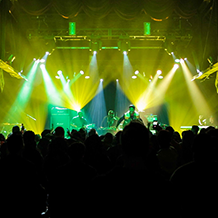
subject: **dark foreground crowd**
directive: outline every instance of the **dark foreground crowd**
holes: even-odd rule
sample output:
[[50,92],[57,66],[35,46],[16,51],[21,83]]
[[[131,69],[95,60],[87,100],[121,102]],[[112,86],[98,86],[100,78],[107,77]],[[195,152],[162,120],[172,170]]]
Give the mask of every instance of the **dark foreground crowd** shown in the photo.
[[87,133],[83,130],[71,132],[70,137],[66,139],[63,127],[57,127],[54,132],[45,129],[39,137],[32,131],[20,131],[18,126],[13,126],[12,133],[6,140],[0,133],[1,148],[0,171],[0,217],[6,217],[86,217],[90,216],[97,217],[113,216],[118,217],[132,216],[137,217],[208,217],[217,217],[218,171],[218,129],[211,127],[199,131],[198,126],[193,126],[192,130],[184,131],[181,137],[172,127],[168,127],[164,130],[160,129],[156,134],[152,134],[144,124],[137,121],[131,123],[115,135],[109,133],[99,136],[94,129]]

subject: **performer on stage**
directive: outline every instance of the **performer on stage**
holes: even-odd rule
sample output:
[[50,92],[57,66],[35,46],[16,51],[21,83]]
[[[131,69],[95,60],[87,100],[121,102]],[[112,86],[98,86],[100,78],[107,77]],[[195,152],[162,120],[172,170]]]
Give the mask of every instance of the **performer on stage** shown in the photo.
[[72,125],[73,129],[80,130],[81,128],[85,128],[87,124],[87,120],[83,117],[83,115],[82,111],[79,111],[77,116],[73,117],[71,121],[71,127]]
[[141,120],[138,112],[135,111],[135,106],[131,104],[129,107],[129,111],[128,111],[124,114],[123,115],[118,121],[116,126],[117,128],[124,119],[123,128],[133,120]]
[[[109,110],[108,113],[108,115],[104,117],[104,119],[102,121],[101,126],[105,124],[106,124],[108,128],[115,127],[116,127],[117,120],[120,119],[116,116],[115,115],[113,110]],[[107,125],[106,123],[107,120]]]

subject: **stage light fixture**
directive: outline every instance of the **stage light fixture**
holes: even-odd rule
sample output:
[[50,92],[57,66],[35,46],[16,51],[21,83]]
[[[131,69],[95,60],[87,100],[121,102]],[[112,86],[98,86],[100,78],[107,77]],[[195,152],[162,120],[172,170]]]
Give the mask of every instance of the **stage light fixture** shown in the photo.
[[139,71],[137,69],[135,72],[135,75],[139,74]]
[[150,22],[144,22],[144,35],[150,35],[151,33],[150,26]]
[[57,72],[57,73],[59,76],[62,75],[62,71],[60,70],[58,71]]
[[168,36],[165,41],[164,44],[164,49],[167,53],[169,55],[173,55],[175,51],[175,42],[174,44],[175,39],[174,36]]
[[85,79],[89,79],[91,77],[89,76],[85,76]]
[[84,71],[82,70],[80,70],[80,74],[83,75],[84,73]]
[[137,77],[138,76],[134,75],[133,74],[132,79],[136,79]]
[[129,50],[130,52],[130,41],[127,39],[122,39],[118,41],[118,50],[120,51],[125,55],[129,54],[128,53]]
[[76,22],[69,22],[69,35],[76,35]]
[[99,40],[93,39],[95,40],[91,40],[90,43],[89,50],[93,52],[93,55],[96,55],[99,50],[101,50],[102,46],[102,42]]
[[157,74],[160,75],[162,74],[162,71],[161,70],[157,70]]
[[175,70],[179,68],[179,64],[174,64],[174,67],[173,67]]
[[100,82],[103,82],[103,79],[100,79]]
[[180,58],[180,63],[184,63],[184,59],[182,58]]
[[40,64],[40,68],[43,69],[45,69],[45,64],[41,63],[43,64]]
[[163,79],[163,76],[161,75],[158,76],[159,79]]

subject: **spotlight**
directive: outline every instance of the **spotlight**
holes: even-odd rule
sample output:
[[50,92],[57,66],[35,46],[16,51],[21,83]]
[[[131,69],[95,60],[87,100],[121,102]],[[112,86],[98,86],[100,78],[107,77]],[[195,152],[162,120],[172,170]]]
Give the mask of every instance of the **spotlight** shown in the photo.
[[198,69],[197,68],[198,77],[200,77],[203,73]]
[[163,79],[163,75],[162,77],[161,75],[157,78],[162,79]]
[[93,51],[93,55],[96,55],[98,51],[102,49],[102,42],[98,39],[93,39],[90,41],[89,50],[92,51]]
[[161,70],[157,70],[157,74],[160,75],[162,74],[162,71]]
[[62,75],[62,71],[60,69],[57,73],[59,76]]
[[130,51],[131,46],[130,45],[129,37],[124,37],[122,36],[118,42],[118,50],[120,51],[125,55],[127,55],[128,51]]
[[85,76],[85,79],[89,79],[91,77],[89,76]]
[[174,45],[175,38],[172,36],[167,36],[167,37],[164,43],[164,49],[167,53],[168,55],[172,55],[172,54],[175,50],[175,43]]
[[135,72],[135,75],[139,74],[139,71],[137,69]]
[[45,54],[48,55],[51,53],[47,51],[46,52]]
[[180,59],[176,58],[175,61],[175,63],[180,63]]
[[103,82],[103,79],[100,79],[100,82]]
[[84,72],[85,71],[80,70],[80,74],[82,74],[83,76]]
[[184,59],[180,58],[180,63],[184,63]]
[[40,68],[43,69],[45,68],[45,64],[41,63],[43,64],[40,64]]
[[174,67],[173,67],[175,70],[179,68],[179,65],[178,64],[174,64]]
[[136,79],[137,77],[138,76],[134,75],[133,74],[132,79]]
[[116,82],[119,82],[119,79],[116,79]]

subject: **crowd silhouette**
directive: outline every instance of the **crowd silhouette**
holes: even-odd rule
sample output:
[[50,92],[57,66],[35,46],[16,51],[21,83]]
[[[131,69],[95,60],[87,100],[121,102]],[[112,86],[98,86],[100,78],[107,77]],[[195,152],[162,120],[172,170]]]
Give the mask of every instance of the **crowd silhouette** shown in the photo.
[[183,131],[181,135],[170,126],[164,129],[159,128],[156,134],[152,134],[146,126],[139,121],[133,121],[122,130],[113,135],[109,133],[99,136],[94,129],[88,132],[83,129],[69,133],[69,137],[65,137],[66,133],[62,127],[58,127],[53,131],[46,129],[40,135],[36,135],[33,131],[20,129],[18,126],[14,126],[10,135],[6,138],[0,133],[0,189],[1,206],[0,211],[1,217],[74,217],[72,216],[83,217],[92,215],[96,217],[112,215],[113,216],[136,216],[158,217],[162,216],[183,218],[204,216],[209,217],[215,217],[217,212],[216,208],[217,204],[218,179],[217,175],[218,169],[218,129],[211,127],[199,130],[198,126],[193,126],[191,130]]

